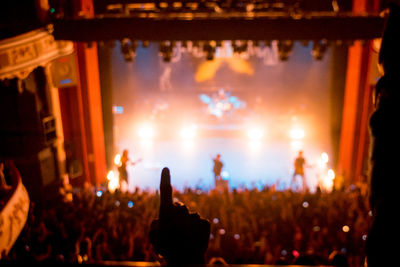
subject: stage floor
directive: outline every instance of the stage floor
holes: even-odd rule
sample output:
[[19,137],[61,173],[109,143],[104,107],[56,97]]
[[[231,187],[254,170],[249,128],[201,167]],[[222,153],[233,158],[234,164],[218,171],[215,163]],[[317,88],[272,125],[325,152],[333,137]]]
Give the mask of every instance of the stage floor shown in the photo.
[[[136,165],[128,167],[129,183],[128,191],[132,191],[137,187],[144,190],[152,191],[158,189],[161,171],[163,167],[168,167],[171,172],[171,180],[174,187],[181,190],[187,187],[205,190],[214,189],[214,179],[212,171],[213,163],[212,159],[217,153],[221,154],[221,159],[224,164],[223,171],[223,177],[229,181],[230,188],[252,188],[256,187],[260,189],[266,185],[270,186],[275,185],[278,190],[289,188],[293,173],[293,162],[299,150],[303,150],[306,161],[309,166],[306,170],[306,178],[309,189],[314,191],[318,183],[329,167],[330,163],[325,164],[321,163],[321,154],[324,152],[331,157],[331,148],[326,142],[322,144],[314,141],[297,141],[283,140],[271,142],[266,141],[252,142],[238,138],[201,138],[190,141],[173,140],[155,141],[127,140],[119,140],[118,147],[121,152],[124,148],[129,150],[129,158],[133,161],[141,159]],[[297,190],[301,185],[301,178],[297,176],[297,183],[292,187]]]

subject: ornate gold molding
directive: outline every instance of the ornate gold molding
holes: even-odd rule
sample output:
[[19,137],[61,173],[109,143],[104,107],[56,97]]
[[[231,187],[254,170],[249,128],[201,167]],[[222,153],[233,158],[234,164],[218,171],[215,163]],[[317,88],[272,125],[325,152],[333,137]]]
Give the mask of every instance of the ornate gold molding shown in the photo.
[[54,36],[44,29],[39,29],[33,31],[0,41],[0,80],[5,79],[17,78],[22,79],[27,77],[32,70],[39,66],[45,66],[53,60],[59,57],[73,53],[73,43],[69,41],[55,41]]

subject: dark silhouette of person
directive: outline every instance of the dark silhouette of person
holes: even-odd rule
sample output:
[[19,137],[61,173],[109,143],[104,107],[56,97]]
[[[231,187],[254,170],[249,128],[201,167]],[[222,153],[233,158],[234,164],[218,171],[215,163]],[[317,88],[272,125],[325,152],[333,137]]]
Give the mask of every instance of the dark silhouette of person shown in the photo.
[[120,165],[118,168],[120,182],[124,181],[127,185],[128,183],[128,179],[127,164],[129,163],[128,150],[126,149],[124,149],[122,155],[120,159]]
[[291,182],[290,186],[292,189],[293,184],[295,183],[297,175],[298,176],[300,176],[302,180],[302,189],[305,190],[306,190],[306,185],[305,172],[304,170],[306,162],[305,158],[303,156],[303,152],[304,151],[300,150],[294,162],[294,173]]
[[217,184],[217,181],[221,179],[221,173],[223,166],[223,164],[220,158],[221,158],[221,155],[217,153],[216,158],[213,159],[213,171],[216,184]]
[[156,253],[162,255],[169,266],[181,266],[189,264],[205,264],[205,253],[208,247],[210,231],[210,222],[202,218],[196,213],[190,213],[185,205],[179,202],[173,203],[172,198],[172,190],[170,178],[170,172],[168,168],[164,168],[161,173],[160,192],[160,203],[159,218],[155,220],[151,223],[151,229],[149,233],[149,239],[153,246]]
[[141,161],[143,159],[139,159],[135,161],[131,161],[129,157],[128,156],[128,150],[126,149],[124,149],[122,155],[120,159],[120,163],[118,167],[119,176],[120,184],[121,187],[124,182],[127,187],[128,187],[128,177],[127,166],[128,164],[133,165],[135,165]]
[[398,168],[400,143],[398,132],[395,128],[399,121],[399,104],[400,96],[399,92],[400,86],[400,44],[398,36],[400,25],[400,7],[393,4],[390,9],[390,13],[385,28],[382,40],[379,57],[379,63],[382,65],[384,74],[380,79],[376,85],[375,100],[375,105],[376,109],[370,118],[370,131],[372,139],[370,155],[369,200],[372,213],[372,225],[369,232],[366,247],[367,262],[368,267],[383,266],[397,266],[399,261],[397,255],[400,248],[399,244],[400,236],[400,221],[397,212],[399,208],[399,200],[398,193],[400,186],[399,172]]
[[329,259],[330,265],[334,266],[343,267],[347,267],[349,266],[347,257],[346,256],[346,255],[340,252],[336,251],[335,251],[330,254]]

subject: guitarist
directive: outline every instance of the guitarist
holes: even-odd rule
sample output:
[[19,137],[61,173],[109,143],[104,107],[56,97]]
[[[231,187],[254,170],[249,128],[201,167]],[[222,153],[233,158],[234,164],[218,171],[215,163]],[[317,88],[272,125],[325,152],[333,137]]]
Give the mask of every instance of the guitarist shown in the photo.
[[126,149],[124,149],[122,155],[120,159],[120,162],[118,166],[119,178],[120,184],[121,186],[124,181],[127,186],[128,184],[128,176],[127,167],[128,163],[132,165],[134,165],[140,161],[140,158],[138,161],[134,162],[130,161],[129,157],[128,156],[128,150]]

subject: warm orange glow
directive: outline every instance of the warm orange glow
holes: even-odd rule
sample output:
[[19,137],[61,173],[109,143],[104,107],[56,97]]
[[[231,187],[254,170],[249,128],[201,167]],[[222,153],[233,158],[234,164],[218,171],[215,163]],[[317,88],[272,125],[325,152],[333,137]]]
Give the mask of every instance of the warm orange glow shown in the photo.
[[329,169],[326,174],[322,177],[321,186],[323,190],[328,192],[332,191],[334,183],[335,173],[332,169]]
[[115,175],[114,171],[109,171],[107,175],[108,183],[108,189],[110,192],[114,192],[118,187],[119,189],[119,175]]
[[223,59],[215,59],[212,61],[207,61],[203,63],[199,66],[197,71],[195,75],[195,79],[197,82],[201,82],[212,79],[215,75],[217,71],[220,67],[223,61],[221,60]]
[[201,64],[200,65],[195,75],[195,80],[198,82],[203,82],[210,79],[214,78],[219,68],[226,63],[228,64],[229,68],[235,72],[250,75],[254,75],[254,69],[248,61],[237,56],[233,56],[228,58],[218,58],[211,61],[206,61]]
[[253,68],[247,60],[237,57],[233,57],[231,58],[226,60],[228,63],[230,68],[235,71],[235,72],[249,75],[253,75],[254,74],[254,70]]

